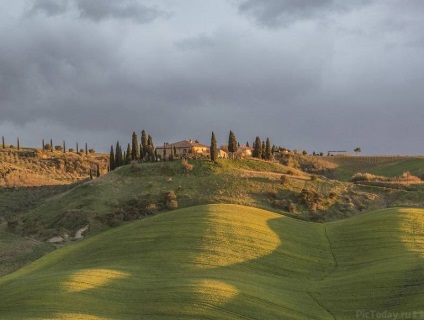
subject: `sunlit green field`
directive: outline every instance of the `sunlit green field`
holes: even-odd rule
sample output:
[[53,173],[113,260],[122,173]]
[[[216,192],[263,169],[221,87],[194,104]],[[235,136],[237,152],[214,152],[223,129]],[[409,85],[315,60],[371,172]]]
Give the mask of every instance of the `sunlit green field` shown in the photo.
[[113,229],[51,253],[13,274],[0,278],[0,318],[5,319],[252,319],[356,319],[358,309],[397,312],[410,312],[424,310],[424,209],[387,209],[336,222],[321,224],[300,221],[262,210],[238,205],[205,205],[165,213]]
[[421,177],[424,173],[424,157],[398,156],[336,156],[332,157],[325,157],[326,160],[334,163],[339,166],[335,170],[337,178],[343,181],[347,181],[351,179],[354,174],[360,172],[389,177],[401,176],[404,171],[407,170],[411,172],[411,174]]

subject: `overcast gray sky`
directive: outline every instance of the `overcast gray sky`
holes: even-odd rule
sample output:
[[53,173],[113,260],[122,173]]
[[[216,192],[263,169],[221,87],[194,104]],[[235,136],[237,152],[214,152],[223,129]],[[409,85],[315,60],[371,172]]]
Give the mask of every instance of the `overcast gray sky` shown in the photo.
[[424,0],[120,0],[16,0],[0,2],[0,135],[4,135],[9,143],[15,143],[18,134],[23,145],[39,145],[42,138],[60,142],[65,139],[68,145],[87,142],[98,150],[105,151],[118,139],[123,143],[129,142],[132,131],[144,129],[152,135],[156,145],[189,138],[198,139],[209,145],[211,130],[216,132],[219,144],[225,143],[231,128],[241,143],[252,142],[257,135],[270,138],[273,144],[310,151],[345,150],[351,151],[358,146],[367,154],[424,154]]

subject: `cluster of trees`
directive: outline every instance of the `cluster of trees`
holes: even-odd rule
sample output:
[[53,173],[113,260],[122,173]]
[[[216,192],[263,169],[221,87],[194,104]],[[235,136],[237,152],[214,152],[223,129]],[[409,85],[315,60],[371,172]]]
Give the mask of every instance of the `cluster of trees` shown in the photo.
[[146,161],[156,161],[157,157],[154,146],[152,136],[146,134],[145,130],[141,130],[141,141],[139,142],[136,132],[133,132],[132,137],[132,144],[128,143],[126,151],[123,151],[119,141],[116,143],[116,147],[111,146],[110,153],[110,162],[109,167],[111,171],[118,167],[131,163],[131,161],[145,162]]
[[[42,150],[45,151],[49,151],[53,152],[54,150],[59,151],[65,153],[67,152],[66,145],[65,141],[63,141],[62,145],[58,145],[54,146],[53,141],[54,140],[50,139],[50,143],[45,143],[45,139],[42,139]],[[90,153],[95,153],[95,149],[88,148],[88,144],[86,142],[85,144],[85,149],[79,149],[79,146],[77,142],[76,144],[76,149],[71,148],[68,150],[69,152],[84,153],[87,155]],[[2,136],[2,149],[6,148],[5,138],[6,137]],[[20,150],[20,139],[18,136],[16,146],[17,150]],[[7,146],[10,148],[15,148],[15,146],[11,145]]]
[[[278,149],[273,145],[271,148],[270,139],[267,137],[266,142],[261,140],[259,136],[257,136],[255,141],[253,144],[253,148],[252,157],[267,160],[271,160],[274,152]],[[234,160],[234,155],[238,150],[241,144],[237,140],[233,131],[230,130],[227,147],[228,151]],[[216,139],[214,132],[212,132],[211,138],[210,151],[210,155],[211,161],[215,162],[218,156],[218,151]],[[249,147],[249,143],[247,142],[245,147]]]
[[[169,155],[167,152],[167,147],[165,143],[164,142],[163,150],[163,154],[158,156],[161,156],[164,161],[168,160],[170,161],[174,161],[175,158],[177,153],[176,146],[173,144],[171,144],[169,152]],[[191,154],[193,154],[193,151],[191,150],[188,152]]]
[[[67,152],[65,139],[62,144],[63,145],[58,145],[54,146],[53,141],[51,138],[49,143],[46,144],[44,139],[42,139],[42,150],[49,151],[53,152],[53,150],[65,153]],[[85,153],[87,155],[90,153],[95,153],[95,150],[90,148],[89,150],[88,145],[86,142],[84,150],[83,148],[79,149],[79,144],[77,141],[76,145],[76,149],[70,148],[69,148],[68,152],[81,154]]]
[[[145,130],[141,130],[141,141],[139,141],[136,132],[132,132],[132,142],[127,145],[126,151],[123,150],[118,140],[115,149],[112,144],[110,151],[110,163],[109,168],[112,170],[123,165],[129,164],[133,161],[143,162],[148,161],[156,161],[159,159],[166,159],[173,160],[176,153],[175,146],[171,145],[168,151],[165,144],[163,150],[163,154],[158,155],[154,147],[152,136],[146,134]],[[263,141],[258,135],[252,145],[252,157],[265,160],[272,160],[275,153],[287,152],[291,153],[291,150],[273,145],[272,146],[268,137]],[[233,131],[230,129],[228,140],[228,144],[226,149],[233,160],[241,144],[237,140]],[[212,130],[210,146],[210,160],[216,163],[219,153],[215,134]],[[322,152],[318,154],[313,151],[313,156],[323,156]],[[354,152],[360,152],[360,148],[356,148]],[[303,151],[302,154],[307,156],[307,152]],[[245,147],[250,147],[248,141]],[[293,154],[298,154],[296,149]],[[86,146],[86,153],[87,151],[87,144]]]
[[[2,136],[2,149],[6,149],[5,138],[6,137]],[[17,150],[20,150],[20,140],[18,136],[17,141]],[[9,148],[14,148],[14,146],[13,145],[9,145]]]
[[253,142],[253,146],[252,157],[267,160],[271,160],[276,148],[273,145],[271,148],[270,139],[268,138],[267,137],[266,142],[264,141],[261,142],[261,140],[259,136],[257,136],[254,143]]

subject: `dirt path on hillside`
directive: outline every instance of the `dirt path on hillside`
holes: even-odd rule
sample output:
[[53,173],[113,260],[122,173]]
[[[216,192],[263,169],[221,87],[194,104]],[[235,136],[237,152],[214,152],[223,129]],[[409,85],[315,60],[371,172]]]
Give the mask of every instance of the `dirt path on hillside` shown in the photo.
[[277,178],[278,181],[282,175],[283,175],[292,179],[307,181],[311,180],[309,176],[296,176],[288,174],[271,172],[258,171],[250,170],[243,170],[242,178],[243,177],[260,177]]
[[83,233],[87,231],[89,227],[89,225],[86,225],[86,226],[78,230],[75,235],[75,239],[82,239],[84,237],[83,234]]

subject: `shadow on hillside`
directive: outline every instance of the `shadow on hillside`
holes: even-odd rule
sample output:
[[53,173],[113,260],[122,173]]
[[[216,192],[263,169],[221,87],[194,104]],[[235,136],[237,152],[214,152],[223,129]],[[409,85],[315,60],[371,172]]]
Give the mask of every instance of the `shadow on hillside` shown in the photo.
[[[342,306],[337,305],[337,310],[332,309],[320,299],[329,293],[335,302],[349,288],[336,286],[333,292],[320,293],[322,279],[331,285],[334,267],[334,259],[322,225],[299,222],[284,217],[267,219],[268,231],[276,235],[278,243],[271,253],[248,260],[237,261],[240,252],[227,252],[228,258],[238,262],[228,264],[217,261],[216,265],[209,265],[207,259],[199,260],[199,256],[214,239],[232,242],[237,235],[228,236],[210,228],[209,214],[197,215],[194,208],[188,213],[174,212],[155,217],[149,223],[149,228],[139,228],[141,221],[111,231],[99,241],[85,247],[81,244],[82,249],[69,254],[55,270],[56,262],[48,265],[37,278],[31,279],[16,290],[15,282],[13,295],[0,294],[3,301],[0,305],[13,309],[19,296],[19,308],[23,310],[39,310],[36,316],[48,319],[57,317],[57,309],[66,314],[94,315],[107,318],[112,314],[117,318],[158,318],[172,315],[176,318],[188,318],[227,319],[231,318],[284,319],[326,319],[339,318]],[[375,308],[394,310],[400,306],[412,305],[424,291],[423,258],[416,257],[416,264],[405,267],[407,271],[398,278],[390,296],[376,301],[381,301]],[[77,292],[65,292],[63,286],[69,279],[82,271],[95,269],[130,274],[129,278],[121,279],[117,278],[101,285]],[[363,296],[370,292],[370,285],[382,285],[377,279],[365,283],[358,279],[361,286],[350,292],[353,300],[358,294]],[[36,283],[39,287],[37,292],[28,292],[27,287]],[[53,283],[45,283],[46,275],[56,274]],[[49,301],[49,306],[40,306],[40,301]],[[262,248],[261,244],[252,245],[252,250]],[[3,284],[0,291],[8,291],[8,287]],[[246,256],[254,256],[254,252],[246,252]],[[355,316],[354,311],[349,311],[349,315]],[[237,250],[249,250],[248,246]],[[64,264],[70,269],[63,271]],[[238,228],[246,227],[242,223]],[[110,257],[119,257],[116,261]]]
[[[227,301],[222,307],[235,313],[239,317],[263,319],[327,319],[332,316],[308,294],[309,288],[314,286],[315,282],[323,278],[333,266],[333,262],[330,252],[322,252],[324,259],[320,262],[309,259],[301,253],[296,252],[294,243],[299,242],[309,245],[312,251],[323,249],[318,247],[313,248],[315,244],[302,240],[303,235],[287,228],[284,222],[286,217],[268,220],[268,225],[271,231],[278,235],[281,244],[271,253],[258,258],[215,270],[215,274],[226,273],[233,274],[236,280],[226,280],[238,289],[239,293],[234,298]],[[318,236],[323,236],[323,230],[310,230]],[[239,272],[246,272],[246,278],[238,277]],[[252,272],[258,276],[254,278],[249,278],[248,274]]]
[[[404,264],[407,268],[399,277],[396,285],[390,293],[390,301],[385,301],[382,305],[382,309],[388,309],[392,308],[407,312],[416,312],[420,313],[418,319],[424,319],[424,304],[421,303],[424,301],[424,220],[420,213],[412,211],[408,212],[407,209],[402,209],[400,214],[408,215],[403,219],[399,219],[399,224],[398,229],[405,229],[405,222],[402,220],[410,219],[409,224],[409,235],[410,239],[404,238],[399,239],[410,256],[405,258]],[[423,306],[418,310],[411,310],[409,306],[413,307],[420,304]]]
[[[241,316],[249,317],[253,315],[262,314],[281,319],[308,318],[321,319],[355,317],[357,310],[365,309],[371,307],[378,312],[401,313],[416,316],[424,315],[424,307],[416,307],[421,305],[424,297],[424,224],[416,212],[415,217],[411,218],[413,226],[410,236],[413,240],[412,244],[405,237],[404,222],[401,216],[398,221],[399,225],[396,229],[404,232],[397,232],[398,238],[394,241],[405,248],[401,257],[397,256],[386,256],[388,267],[381,270],[382,274],[369,275],[367,281],[359,278],[352,288],[335,286],[331,295],[336,304],[326,302],[325,295],[321,297],[321,284],[332,282],[335,278],[333,262],[330,258],[328,265],[309,262],[303,265],[297,258],[295,253],[291,256],[284,252],[287,241],[292,240],[301,241],[302,235],[288,235],[282,227],[280,219],[269,220],[269,227],[281,238],[281,245],[271,254],[227,268],[255,270],[261,273],[273,274],[275,282],[262,289],[258,287],[255,295],[244,294],[250,290],[245,290],[249,285],[256,286],[255,279],[251,283],[227,280],[229,284],[236,286],[240,293],[225,304],[224,308],[237,312],[237,306],[244,305],[243,309],[238,311]],[[355,298],[358,294],[362,295],[361,301],[369,300],[367,306],[355,303]],[[379,296],[372,291],[374,286],[377,290],[385,286],[388,288],[379,292],[388,294]],[[274,284],[278,288],[276,292],[270,292]],[[348,296],[341,300],[337,299],[348,292]],[[363,248],[363,254],[367,255],[367,248]],[[392,282],[383,282],[389,278]],[[368,230],[373,233],[379,230]],[[309,290],[314,292],[312,297]],[[353,273],[345,271],[348,275]],[[356,305],[355,309],[348,311]]]
[[[414,248],[413,244],[419,237],[423,244],[424,229],[422,223],[418,229],[419,213],[405,213],[399,212],[382,211],[374,214],[379,215],[377,220],[369,220],[361,226],[352,224],[351,228],[357,226],[361,232],[347,235],[337,229],[333,229],[329,239],[332,242],[345,237],[355,242],[355,237],[363,245],[354,247],[350,256],[344,255],[345,246],[351,244],[346,241],[334,251],[338,263],[338,269],[317,287],[320,301],[329,308],[335,311],[338,319],[356,318],[356,312],[372,312],[394,318],[394,315],[404,313],[404,318],[412,319],[412,313],[420,310],[424,296],[424,248]],[[405,224],[413,224],[414,228],[405,228]],[[387,221],[387,225],[382,224]],[[363,239],[367,239],[364,243]]]
[[[208,213],[204,216],[188,215],[182,217],[177,212],[159,216],[151,223],[152,231],[142,229],[147,233],[131,240],[125,236],[125,228],[131,228],[134,224],[123,227],[120,232],[119,247],[106,240],[78,251],[78,256],[68,255],[66,264],[71,268],[63,275],[63,262],[56,271],[54,265],[50,266],[47,274],[58,273],[61,280],[54,283],[43,283],[40,300],[51,302],[47,310],[42,308],[31,298],[33,294],[26,292],[24,286],[20,291],[20,308],[41,310],[37,315],[47,319],[57,317],[57,313],[50,310],[60,310],[65,314],[73,314],[94,315],[106,318],[112,314],[119,315],[115,318],[139,318],[143,316],[161,316],[160,312],[180,318],[192,317],[214,319],[238,318],[242,317],[268,319],[274,318],[283,319],[309,318],[324,319],[328,318],[328,313],[311,298],[307,291],[310,283],[323,277],[332,266],[333,262],[329,251],[322,254],[328,258],[323,262],[315,261],[304,253],[298,254],[299,243],[308,244],[316,257],[325,248],[302,238],[311,238],[292,227],[297,221],[286,222],[288,218],[267,218],[266,223],[269,233],[275,236],[276,245],[270,253],[260,257],[255,251],[245,255],[256,257],[250,260],[240,261],[240,257],[244,257],[243,250],[249,250],[249,246],[236,248],[242,252],[228,252],[224,263],[213,258],[199,259],[206,247],[210,248],[208,241],[233,241],[233,236],[224,235],[222,240],[218,231],[210,228],[209,219],[220,219],[216,215],[211,218]],[[71,277],[95,269],[111,272],[123,272],[131,274],[131,278],[115,279],[106,284],[77,292],[64,292],[63,284],[67,283]],[[301,230],[313,233],[312,238],[322,235],[323,229],[317,225],[311,231],[306,223]],[[110,256],[124,257],[121,250],[125,250],[125,260],[121,259],[111,265]],[[260,237],[255,239],[260,243],[253,246],[251,250],[259,250],[262,246]],[[162,233],[156,235],[153,224],[160,224]],[[174,228],[175,224],[181,223],[183,218],[185,225]],[[142,243],[155,244],[154,250]],[[182,238],[181,227],[188,233],[182,233],[187,239]],[[165,257],[161,252],[168,252],[172,254]],[[131,304],[138,311],[130,311]],[[95,281],[89,279],[82,282]]]

